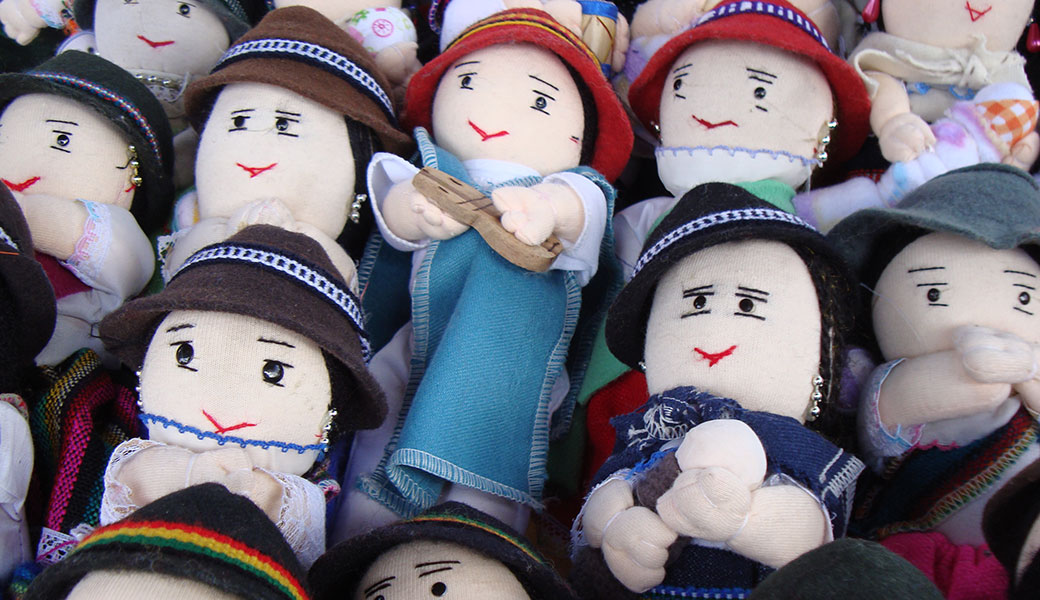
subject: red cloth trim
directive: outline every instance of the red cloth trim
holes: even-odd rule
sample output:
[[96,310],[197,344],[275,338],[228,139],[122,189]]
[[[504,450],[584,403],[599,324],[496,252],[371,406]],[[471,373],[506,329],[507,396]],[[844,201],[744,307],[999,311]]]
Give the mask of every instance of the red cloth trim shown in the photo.
[[52,256],[35,251],[35,258],[41,265],[54,290],[56,299],[60,299],[74,294],[92,290],[89,286],[82,282],[79,278]]
[[609,420],[617,415],[630,413],[646,403],[649,398],[645,375],[639,371],[631,370],[621,375],[595,392],[589,399],[586,424],[588,435],[584,480],[586,490],[595,474],[611,455],[616,441],[616,432]]

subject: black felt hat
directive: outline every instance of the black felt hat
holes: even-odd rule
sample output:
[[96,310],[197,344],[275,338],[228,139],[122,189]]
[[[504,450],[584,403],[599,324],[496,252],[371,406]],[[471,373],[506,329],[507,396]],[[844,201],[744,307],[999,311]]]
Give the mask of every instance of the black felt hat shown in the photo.
[[821,298],[821,309],[838,305],[843,294],[849,293],[850,285],[846,267],[822,234],[800,218],[779,209],[742,188],[728,183],[707,183],[696,187],[686,193],[651,233],[634,268],[634,275],[621,291],[609,310],[606,323],[606,338],[609,349],[620,361],[635,369],[643,359],[647,321],[657,283],[671,267],[687,256],[702,249],[727,242],[756,239],[774,240],[786,243],[804,257],[808,254],[819,258],[815,263],[827,273],[813,273],[814,282],[826,281],[825,289],[816,289]]
[[370,350],[360,302],[343,280],[320,244],[308,236],[268,225],[254,225],[240,231],[226,241],[203,248],[191,256],[174,275],[165,289],[156,294],[131,301],[107,316],[100,325],[100,336],[108,349],[133,369],[141,368],[154,330],[168,313],[175,310],[199,310],[231,313],[255,317],[278,325],[308,338],[343,365],[355,381],[357,390],[339,411],[338,420],[347,430],[377,428],[386,416],[387,406],[381,388],[368,371],[366,364]]
[[11,304],[4,307],[6,324],[2,329],[10,332],[10,338],[4,342],[11,352],[3,359],[18,364],[30,364],[51,337],[55,324],[56,313],[55,296],[51,285],[40,263],[36,261],[29,228],[19,206],[6,186],[0,183],[0,284],[3,294]]
[[353,597],[361,579],[369,567],[380,556],[398,545],[425,540],[449,542],[469,548],[503,563],[516,577],[533,600],[568,600],[576,598],[574,593],[543,556],[515,531],[503,523],[465,504],[450,502],[433,507],[415,518],[382,527],[340,543],[331,549],[310,568],[309,579],[316,600],[328,600]]
[[220,484],[206,483],[172,493],[142,507],[124,519],[96,530],[80,542],[75,550],[62,561],[44,570],[29,586],[24,600],[58,600],[66,597],[82,578],[94,571],[147,572],[194,580],[241,598],[253,600],[305,600],[309,597],[302,567],[276,525],[248,498],[230,492]]
[[56,94],[70,98],[94,109],[125,134],[136,150],[143,182],[135,194],[131,211],[145,232],[154,230],[168,218],[173,200],[172,166],[173,158],[172,133],[168,119],[160,103],[150,91],[130,73],[99,56],[78,51],[66,51],[27,72],[0,74],[0,110],[18,96],[35,93]]

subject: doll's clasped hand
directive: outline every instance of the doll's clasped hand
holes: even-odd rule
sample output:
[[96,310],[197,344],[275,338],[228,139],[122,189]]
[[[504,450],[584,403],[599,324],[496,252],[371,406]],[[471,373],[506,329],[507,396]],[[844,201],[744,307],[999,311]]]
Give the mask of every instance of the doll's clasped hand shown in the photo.
[[878,133],[879,144],[883,157],[892,162],[903,162],[912,160],[923,152],[932,148],[936,144],[936,139],[928,124],[919,116],[910,112],[898,113],[886,121]]
[[260,224],[271,225],[290,230],[294,230],[296,221],[288,207],[281,201],[275,198],[256,200],[237,209],[228,220],[226,236],[229,237],[248,226]]
[[581,233],[584,219],[584,214],[579,197],[567,185],[548,183],[544,183],[529,187],[505,187],[496,189],[492,193],[491,198],[495,206],[502,214],[500,221],[505,230],[514,234],[519,241],[531,246],[542,244],[553,232],[563,239],[574,242]]
[[47,25],[34,8],[29,0],[1,0],[0,5],[0,24],[2,24],[4,33],[21,45],[28,45],[37,35],[39,30]]
[[960,357],[965,370],[972,378],[981,383],[994,383],[1017,384],[1031,380],[1037,375],[1038,369],[1036,350],[1032,345],[1013,334],[984,327],[974,326],[965,326],[957,329],[954,333],[954,347]]
[[644,507],[631,507],[617,514],[609,523],[604,532],[602,550],[605,561],[612,573],[619,582],[632,591],[641,592],[661,583],[665,576],[665,567],[668,557],[668,549],[678,538],[677,534],[663,522],[656,512]]
[[737,534],[747,521],[751,505],[751,491],[738,475],[727,469],[719,467],[693,469],[680,473],[669,490],[658,499],[657,512],[666,525],[679,534],[714,542],[725,542]]

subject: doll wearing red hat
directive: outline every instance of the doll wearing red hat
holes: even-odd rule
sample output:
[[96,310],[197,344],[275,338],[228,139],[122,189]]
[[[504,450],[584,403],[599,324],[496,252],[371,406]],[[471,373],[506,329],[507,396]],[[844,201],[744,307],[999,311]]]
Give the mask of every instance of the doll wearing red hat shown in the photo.
[[[502,258],[473,230],[446,216],[410,185],[415,168],[392,155],[378,155],[370,167],[369,185],[380,231],[392,247],[412,253],[411,322],[372,364],[376,373],[411,363],[406,379],[385,387],[402,389],[404,407],[379,471],[362,478],[362,489],[398,514],[413,515],[446,494],[449,499],[460,497],[506,522],[517,523],[518,507],[540,507],[551,409],[567,395],[568,379],[563,370],[581,304],[582,287],[599,271],[608,271],[600,261],[611,238],[609,223],[614,191],[609,185],[627,161],[633,137],[623,110],[593,54],[578,36],[544,11],[525,9],[500,11],[470,26],[413,78],[408,91],[405,121],[415,126],[423,161],[479,188],[502,211],[501,226],[526,245],[536,246],[554,233],[565,248],[546,272],[525,271]],[[457,1],[447,7],[446,21],[471,5]]]

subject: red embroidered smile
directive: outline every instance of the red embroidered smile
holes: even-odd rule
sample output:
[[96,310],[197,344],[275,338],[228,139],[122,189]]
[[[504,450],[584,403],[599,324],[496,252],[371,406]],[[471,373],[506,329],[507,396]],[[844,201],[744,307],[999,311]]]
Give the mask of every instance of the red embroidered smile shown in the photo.
[[175,44],[174,40],[160,41],[153,41],[149,39],[142,35],[138,35],[137,38],[147,43],[150,47],[155,48]]
[[730,126],[739,127],[739,125],[731,120],[714,123],[701,118],[694,114],[691,114],[691,117],[700,124],[706,128],[710,130],[719,127],[726,126]]
[[202,410],[203,415],[212,423],[215,428],[216,433],[221,434],[231,431],[255,426],[258,424],[244,422],[234,425],[226,427],[221,426],[213,417],[204,410]]
[[264,167],[251,167],[244,165],[240,163],[236,163],[236,165],[246,171],[250,174],[250,178],[253,178],[264,172],[273,168],[278,164],[274,163]]
[[972,22],[974,22],[986,15],[992,8],[992,5],[988,7],[983,10],[978,10],[972,7],[971,2],[966,1],[965,7],[968,11]]
[[471,121],[468,120],[468,124],[482,137],[482,141],[486,141],[490,139],[503,136],[508,135],[508,131],[504,130],[491,134],[487,133],[478,126]]
[[732,354],[737,347],[736,344],[723,351],[718,353],[710,353],[695,347],[694,350],[696,353],[700,354],[702,358],[709,361],[709,368],[713,366],[726,357]]
[[20,183],[15,183],[4,179],[0,179],[9,189],[15,192],[21,192],[28,188],[40,180],[40,176],[35,176]]

